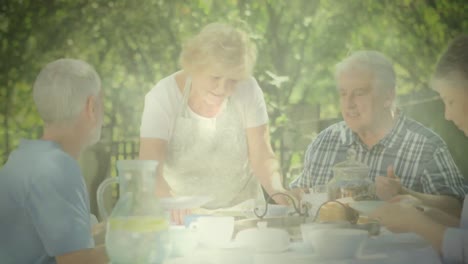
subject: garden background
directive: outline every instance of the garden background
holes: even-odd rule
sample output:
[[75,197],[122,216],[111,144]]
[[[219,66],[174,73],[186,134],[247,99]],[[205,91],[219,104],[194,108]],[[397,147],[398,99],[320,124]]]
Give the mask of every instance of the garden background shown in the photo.
[[106,177],[116,174],[114,167],[115,159],[137,158],[140,120],[145,95],[158,80],[178,70],[178,57],[183,41],[200,30],[206,24],[217,21],[232,23],[245,22],[258,48],[258,60],[254,74],[265,93],[270,120],[271,139],[281,165],[286,184],[301,172],[304,152],[311,141],[322,129],[340,119],[338,99],[333,77],[334,65],[354,50],[373,49],[383,52],[394,62],[398,78],[398,105],[405,113],[439,133],[446,141],[462,173],[468,178],[468,141],[453,124],[443,119],[443,103],[428,85],[437,58],[452,38],[468,30],[468,6],[464,0],[294,0],[287,1],[273,0],[164,0],[1,0],[0,8],[0,164],[4,163],[21,138],[40,138],[42,125],[32,101],[31,88],[36,75],[46,63],[62,57],[72,57],[87,61],[94,66],[102,78],[102,84],[105,91],[105,121],[102,140],[84,153],[81,162],[91,195],[92,209],[95,213],[94,193],[99,183]]

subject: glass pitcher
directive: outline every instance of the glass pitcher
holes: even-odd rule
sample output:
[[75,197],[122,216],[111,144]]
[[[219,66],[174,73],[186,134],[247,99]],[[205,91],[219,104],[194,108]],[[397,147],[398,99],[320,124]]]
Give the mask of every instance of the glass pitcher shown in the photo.
[[347,197],[351,197],[355,200],[364,200],[375,199],[375,187],[373,183],[369,178],[369,168],[367,165],[356,160],[356,151],[350,148],[347,153],[347,157],[345,161],[336,164],[332,169],[334,177],[328,184],[329,200],[333,201],[334,200]]
[[[143,263],[160,264],[166,259],[169,254],[169,239],[168,235],[169,219],[167,214],[161,207],[155,193],[156,169],[159,162],[156,161],[132,160],[117,160],[118,177],[105,180],[98,188],[98,207],[102,217],[107,220],[106,244],[106,251],[112,263]],[[118,183],[120,187],[120,196],[111,214],[107,219],[107,213],[104,208],[103,198],[104,190],[113,183]]]

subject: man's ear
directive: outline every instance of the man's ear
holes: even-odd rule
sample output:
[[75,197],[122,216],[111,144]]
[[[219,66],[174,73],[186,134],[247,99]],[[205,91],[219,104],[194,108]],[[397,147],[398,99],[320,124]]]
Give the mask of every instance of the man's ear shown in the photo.
[[393,103],[394,103],[395,99],[396,96],[394,91],[390,91],[392,92],[388,92],[385,99],[384,104],[385,107],[387,108],[392,107]]
[[94,121],[96,121],[96,106],[97,100],[96,96],[92,95],[91,95],[87,97],[87,99],[85,109],[86,116],[91,120]]

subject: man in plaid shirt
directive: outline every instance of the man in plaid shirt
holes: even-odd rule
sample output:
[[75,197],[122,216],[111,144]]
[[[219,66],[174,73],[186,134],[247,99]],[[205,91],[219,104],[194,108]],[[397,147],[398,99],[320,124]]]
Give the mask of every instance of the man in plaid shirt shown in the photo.
[[377,196],[383,200],[389,200],[394,196],[400,194],[409,194],[424,202],[428,206],[437,207],[453,214],[459,214],[461,210],[461,201],[465,195],[463,177],[454,162],[444,141],[435,133],[397,110],[394,105],[396,94],[396,78],[392,63],[381,53],[374,51],[358,51],[338,64],[335,75],[340,96],[340,104],[343,121],[329,127],[320,133],[307,149],[302,175],[290,184],[292,188],[300,187],[305,188],[328,183],[333,177],[332,166],[345,160],[348,149],[354,149],[357,160],[368,165],[370,169],[369,178],[375,181]]

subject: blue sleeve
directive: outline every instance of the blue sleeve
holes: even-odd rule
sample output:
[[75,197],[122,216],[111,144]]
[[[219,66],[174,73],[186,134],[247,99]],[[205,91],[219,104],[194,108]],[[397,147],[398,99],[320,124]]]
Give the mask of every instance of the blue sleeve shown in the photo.
[[448,228],[445,233],[444,236],[442,248],[443,259],[445,264],[458,263],[468,263],[468,230],[456,228]]
[[91,233],[90,216],[87,193],[78,164],[70,158],[66,157],[52,162],[46,162],[34,177],[30,185],[30,192],[25,204],[27,210],[30,215],[36,230],[48,255],[53,256],[58,256],[67,253],[94,247],[94,242]]

